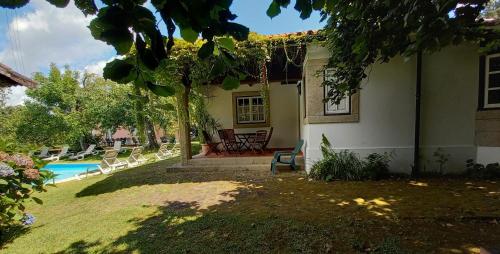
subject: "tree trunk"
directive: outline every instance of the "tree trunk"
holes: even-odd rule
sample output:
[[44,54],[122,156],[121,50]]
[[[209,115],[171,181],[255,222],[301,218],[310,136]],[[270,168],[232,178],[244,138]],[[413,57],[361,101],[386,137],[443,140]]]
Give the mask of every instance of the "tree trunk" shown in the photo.
[[181,165],[187,165],[188,160],[192,158],[191,144],[190,131],[189,106],[189,99],[190,87],[185,85],[183,91],[177,93],[177,104],[179,127],[179,139],[181,154]]
[[135,101],[135,107],[136,121],[137,127],[136,125],[138,138],[141,145],[144,145],[146,141],[146,135],[144,123],[145,123],[145,118],[143,112],[144,105],[140,98],[142,97],[141,90],[140,92],[140,87],[136,85],[134,85],[134,92],[137,98]]
[[149,148],[151,149],[155,149],[159,148],[159,146],[157,140],[155,131],[154,126],[150,119],[146,119],[147,132],[147,136],[149,141]]

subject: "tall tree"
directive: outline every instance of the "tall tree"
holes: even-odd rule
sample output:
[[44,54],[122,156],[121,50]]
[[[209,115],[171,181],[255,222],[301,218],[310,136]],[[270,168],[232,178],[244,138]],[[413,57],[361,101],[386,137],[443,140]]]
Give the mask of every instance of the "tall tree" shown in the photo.
[[500,18],[500,0],[491,0],[485,8],[483,16],[486,18],[492,18],[496,19]]
[[0,88],[0,110],[6,107],[7,99],[9,92],[7,88]]

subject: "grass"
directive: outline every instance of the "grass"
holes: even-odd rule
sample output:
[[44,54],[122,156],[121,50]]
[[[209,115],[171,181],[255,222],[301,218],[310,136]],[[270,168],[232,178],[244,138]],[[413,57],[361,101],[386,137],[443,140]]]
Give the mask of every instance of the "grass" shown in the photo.
[[488,181],[442,180],[415,181],[319,182],[309,181],[300,173],[283,173],[274,177],[267,172],[189,172],[170,172],[164,169],[179,159],[172,159],[140,167],[121,171],[108,176],[99,176],[80,181],[63,183],[38,196],[45,201],[43,205],[27,204],[29,211],[37,217],[37,222],[31,229],[21,232],[3,247],[2,253],[332,253],[372,252],[377,253],[429,252],[448,253],[479,253],[480,248],[494,249],[500,247],[500,224],[500,183]]

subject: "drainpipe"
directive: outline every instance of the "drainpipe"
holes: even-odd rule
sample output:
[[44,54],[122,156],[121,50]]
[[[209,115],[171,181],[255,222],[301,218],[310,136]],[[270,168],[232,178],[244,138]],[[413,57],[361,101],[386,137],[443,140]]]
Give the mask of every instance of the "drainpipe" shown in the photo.
[[411,173],[413,177],[418,177],[420,170],[420,159],[419,161],[420,153],[420,134],[421,112],[421,100],[422,66],[422,53],[420,50],[417,54],[417,60],[416,93],[415,104],[416,108],[415,113],[415,125],[414,130],[415,128],[414,139],[414,166]]

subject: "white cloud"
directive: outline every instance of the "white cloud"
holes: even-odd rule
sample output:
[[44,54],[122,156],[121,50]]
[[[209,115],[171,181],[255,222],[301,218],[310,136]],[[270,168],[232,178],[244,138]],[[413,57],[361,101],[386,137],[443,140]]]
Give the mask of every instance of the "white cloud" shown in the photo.
[[[73,69],[79,69],[84,67],[93,63],[99,63],[114,53],[113,48],[103,42],[95,40],[91,35],[90,31],[87,27],[92,17],[86,17],[76,8],[72,2],[65,8],[57,8],[43,0],[31,0],[30,4],[34,11],[26,12],[11,20],[7,28],[7,46],[0,51],[0,62],[8,65],[25,75],[30,76],[34,72],[47,70],[50,63],[55,63],[59,66],[68,65]],[[17,95],[21,97],[21,93],[13,92],[10,97]],[[17,97],[10,101],[19,101]],[[14,88],[15,91],[20,91],[20,88]],[[95,70],[99,69],[95,66]]]
[[108,63],[118,58],[118,59],[122,59],[124,57],[120,56],[114,56],[107,60],[104,60],[93,63],[88,65],[83,68],[83,72],[93,73],[98,75],[101,76],[103,75],[103,69],[106,65]]
[[11,87],[7,96],[6,104],[9,105],[18,105],[23,104],[24,101],[29,98],[25,95],[26,87],[20,86],[14,86],[16,87]]

